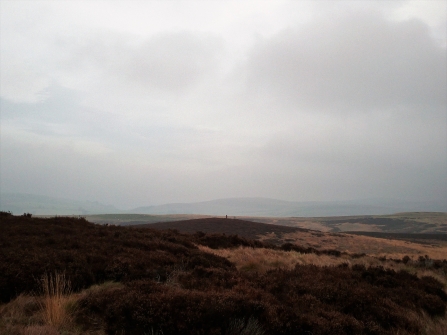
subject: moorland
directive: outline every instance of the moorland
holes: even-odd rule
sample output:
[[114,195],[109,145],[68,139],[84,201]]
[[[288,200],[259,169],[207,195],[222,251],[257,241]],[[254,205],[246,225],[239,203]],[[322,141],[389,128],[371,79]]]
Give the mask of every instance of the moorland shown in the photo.
[[[234,218],[216,218],[202,217],[191,220],[165,220],[159,223],[121,226],[104,222],[95,224],[82,217],[59,217],[37,218],[27,214],[16,216],[2,211],[0,228],[0,334],[165,334],[401,334],[446,334],[447,280],[447,243],[440,233],[424,238],[402,232],[397,239],[382,229],[383,236],[367,236],[333,230],[318,231],[301,224],[278,224]],[[331,222],[333,226],[358,223],[347,221],[353,217]],[[376,220],[369,224],[382,227]],[[442,218],[435,227],[443,227]]]
[[[237,218],[247,221],[310,229],[325,232],[351,232],[355,231],[362,232],[387,233],[418,234],[447,234],[447,213],[443,212],[406,212],[387,215],[367,215],[345,216],[305,217],[273,217],[251,216],[227,216],[231,219]],[[100,215],[89,215],[85,216],[88,221],[98,223],[108,223],[116,225],[131,225],[178,221],[202,218],[211,218],[217,216],[190,214],[178,214],[162,215],[140,214],[104,214]]]

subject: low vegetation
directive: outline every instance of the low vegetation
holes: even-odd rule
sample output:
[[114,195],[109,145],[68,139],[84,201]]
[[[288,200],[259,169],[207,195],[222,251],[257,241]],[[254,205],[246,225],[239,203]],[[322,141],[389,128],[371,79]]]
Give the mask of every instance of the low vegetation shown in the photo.
[[446,334],[447,280],[447,260],[422,256],[394,258],[299,245],[291,242],[279,245],[234,235],[205,233],[184,234],[174,230],[156,230],[145,227],[124,227],[92,224],[81,218],[38,218],[1,213],[0,218],[0,334],[90,334],[94,335],[117,334],[221,334],[229,335],[294,334]]

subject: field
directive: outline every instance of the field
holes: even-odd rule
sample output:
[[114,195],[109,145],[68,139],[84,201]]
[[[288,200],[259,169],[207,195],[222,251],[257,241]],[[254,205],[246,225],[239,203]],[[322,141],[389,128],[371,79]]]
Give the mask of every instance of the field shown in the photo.
[[[14,216],[2,212],[0,226],[0,334],[98,334],[309,334],[447,334],[447,241],[435,236],[425,239],[402,235],[399,240],[387,238],[340,233],[316,231],[298,227],[255,222],[231,218],[204,218],[182,221],[130,226],[92,224],[84,218]],[[121,222],[138,222],[140,217],[131,216]]]

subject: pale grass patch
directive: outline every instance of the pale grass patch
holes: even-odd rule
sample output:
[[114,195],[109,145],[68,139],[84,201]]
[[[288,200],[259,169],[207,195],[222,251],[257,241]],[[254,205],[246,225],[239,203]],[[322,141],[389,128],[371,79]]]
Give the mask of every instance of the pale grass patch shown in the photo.
[[420,278],[424,276],[432,276],[443,284],[447,293],[447,275],[436,270],[416,267],[403,263],[399,263],[389,260],[384,261],[374,256],[365,256],[358,258],[353,258],[349,255],[344,255],[337,257],[328,255],[306,254],[300,253],[293,251],[285,251],[260,248],[240,247],[232,249],[212,249],[206,246],[198,245],[199,249],[205,252],[214,254],[225,258],[234,263],[237,269],[244,272],[258,272],[262,273],[272,269],[282,268],[285,269],[292,269],[297,265],[313,265],[322,267],[327,266],[337,266],[341,264],[347,264],[350,268],[354,265],[362,265],[366,267],[381,267],[396,271],[405,271],[415,275]]
[[433,245],[413,242],[402,240],[396,240],[340,233],[335,234],[331,233],[315,232],[295,232],[293,233],[287,233],[282,236],[283,240],[301,245],[304,247],[313,247],[318,246],[317,249],[333,249],[350,253],[364,253],[372,256],[383,257],[399,259],[407,255],[414,258],[427,255],[432,259],[447,259],[447,242],[443,241],[432,241]]
[[262,248],[240,247],[233,249],[212,249],[208,247],[199,245],[200,250],[226,258],[235,264],[238,270],[245,271],[250,271],[265,272],[269,270],[278,268],[293,269],[298,264],[304,264],[302,265],[312,264],[318,266],[335,266],[346,262],[345,259],[327,255],[304,254],[293,251],[288,251],[268,249]]

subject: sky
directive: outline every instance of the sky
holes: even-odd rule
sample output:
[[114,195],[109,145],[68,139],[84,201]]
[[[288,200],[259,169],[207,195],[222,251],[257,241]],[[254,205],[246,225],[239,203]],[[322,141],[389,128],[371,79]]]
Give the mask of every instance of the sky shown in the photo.
[[123,208],[178,202],[192,202],[234,197],[262,197],[293,201],[321,201],[383,198],[420,201],[447,199],[447,1],[161,1],[0,1],[0,192],[37,194],[81,200],[97,201]]

